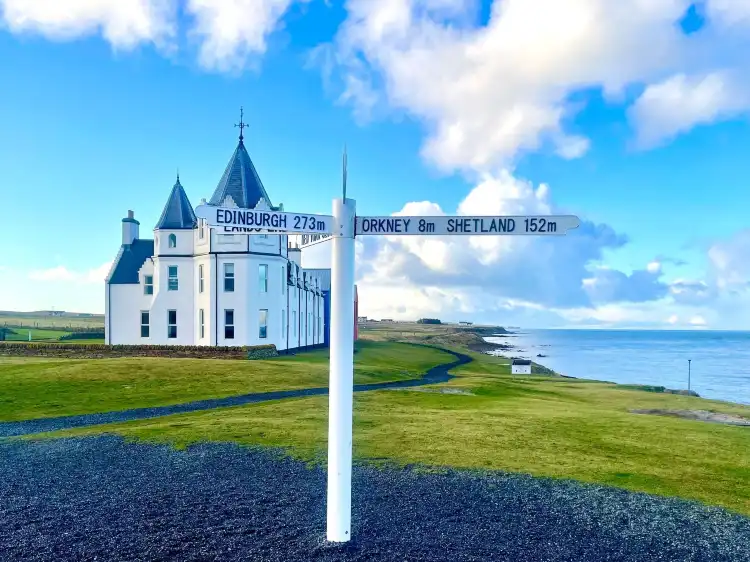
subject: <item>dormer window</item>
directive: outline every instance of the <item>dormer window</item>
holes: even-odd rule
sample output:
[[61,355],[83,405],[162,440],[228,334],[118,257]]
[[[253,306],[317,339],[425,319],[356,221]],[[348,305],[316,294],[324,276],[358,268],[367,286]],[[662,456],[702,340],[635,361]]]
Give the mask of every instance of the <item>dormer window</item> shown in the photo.
[[170,234],[168,240],[168,244],[169,248],[176,248],[177,242],[176,235],[174,234]]

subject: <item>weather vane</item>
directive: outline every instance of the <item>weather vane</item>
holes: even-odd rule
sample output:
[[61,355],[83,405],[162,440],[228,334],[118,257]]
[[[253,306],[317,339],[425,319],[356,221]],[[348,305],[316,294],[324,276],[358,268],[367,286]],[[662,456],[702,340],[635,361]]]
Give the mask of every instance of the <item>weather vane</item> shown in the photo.
[[244,110],[242,106],[241,109],[241,117],[240,122],[239,124],[235,124],[235,127],[239,127],[240,129],[240,133],[239,140],[243,142],[243,129],[248,126],[243,122],[244,116]]

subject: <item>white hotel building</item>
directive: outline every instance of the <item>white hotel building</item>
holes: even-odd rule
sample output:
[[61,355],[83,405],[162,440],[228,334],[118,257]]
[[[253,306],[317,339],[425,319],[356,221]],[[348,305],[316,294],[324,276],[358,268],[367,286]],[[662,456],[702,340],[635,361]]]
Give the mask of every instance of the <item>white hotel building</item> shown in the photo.
[[[197,219],[178,177],[150,240],[140,238],[139,225],[131,210],[122,222],[122,245],[106,280],[105,313],[105,341],[109,344],[127,344],[233,346],[274,344],[280,351],[328,344],[330,270],[301,268],[301,249],[291,246],[287,235],[242,234],[220,231]],[[274,207],[245,148],[242,133],[239,142],[208,204],[238,208],[283,210],[283,206]]]

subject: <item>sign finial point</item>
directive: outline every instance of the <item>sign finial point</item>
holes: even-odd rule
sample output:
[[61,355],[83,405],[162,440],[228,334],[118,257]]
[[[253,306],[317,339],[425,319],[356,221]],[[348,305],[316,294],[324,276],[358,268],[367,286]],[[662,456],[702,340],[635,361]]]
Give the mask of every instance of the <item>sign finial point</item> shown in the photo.
[[343,199],[346,200],[347,178],[347,148],[345,142],[343,153]]

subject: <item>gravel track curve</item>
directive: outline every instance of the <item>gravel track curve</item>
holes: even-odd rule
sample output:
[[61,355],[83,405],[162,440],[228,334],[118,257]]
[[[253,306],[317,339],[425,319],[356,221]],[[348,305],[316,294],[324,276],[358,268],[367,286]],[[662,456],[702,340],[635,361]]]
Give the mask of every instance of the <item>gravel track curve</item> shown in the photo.
[[[175,414],[235,406],[268,401],[328,394],[328,387],[313,388],[248,394],[196,401],[168,406],[132,409],[112,412],[47,418],[40,418],[15,422],[0,422],[0,437],[11,437],[72,428],[160,417]],[[453,368],[472,361],[471,357],[454,351],[438,348],[456,357],[456,361],[436,366],[427,371],[421,378],[390,382],[354,385],[354,391],[359,392],[386,389],[414,387],[445,382],[454,377],[448,372]]]
[[267,451],[224,444],[205,444],[178,451],[162,445],[128,443],[115,436],[36,441],[6,441],[0,445],[0,559],[11,561],[195,561],[312,562],[377,560],[419,562],[512,561],[535,562],[747,562],[750,558],[750,519],[696,503],[639,494],[611,488],[507,474],[483,474],[449,470],[441,473],[356,466],[353,475],[353,540],[343,546],[325,543],[325,471]]

